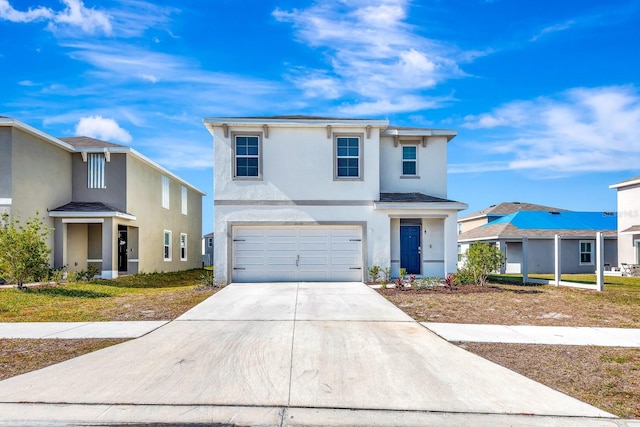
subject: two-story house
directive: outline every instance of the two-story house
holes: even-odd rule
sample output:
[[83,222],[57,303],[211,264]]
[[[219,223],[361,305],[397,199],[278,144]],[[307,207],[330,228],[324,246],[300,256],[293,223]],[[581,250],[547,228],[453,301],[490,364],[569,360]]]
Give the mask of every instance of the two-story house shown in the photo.
[[617,228],[618,238],[618,257],[620,263],[635,265],[640,265],[640,176],[632,178],[609,186],[609,188],[617,190],[617,198],[618,220]]
[[65,266],[71,271],[85,270],[89,265],[96,265],[103,278],[113,278],[121,274],[143,272],[184,270],[201,267],[200,242],[203,192],[131,148],[85,137],[55,138],[15,119],[0,116],[0,209],[18,215],[22,218],[33,217],[37,212],[44,220],[46,226],[54,229],[48,242],[52,250],[52,266],[57,267]]
[[410,274],[442,277],[456,270],[456,221],[458,212],[468,205],[447,199],[447,143],[456,136],[456,131],[390,126],[387,120],[352,119],[293,116],[285,117],[207,118],[203,122],[214,138],[215,276],[216,282],[321,281],[366,281],[370,266],[390,267],[392,276],[398,276],[402,266]]

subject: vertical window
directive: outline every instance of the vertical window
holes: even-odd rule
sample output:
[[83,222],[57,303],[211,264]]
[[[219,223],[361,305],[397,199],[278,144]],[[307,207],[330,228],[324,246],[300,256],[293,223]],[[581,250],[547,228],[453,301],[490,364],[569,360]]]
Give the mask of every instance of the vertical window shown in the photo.
[[360,178],[361,155],[360,142],[360,137],[336,137],[336,178]]
[[180,236],[180,257],[181,261],[187,261],[187,234],[181,233]]
[[589,264],[593,264],[593,246],[591,241],[579,241],[580,249],[580,264],[582,265]]
[[260,139],[258,135],[236,135],[235,138],[235,172],[235,177],[245,178],[258,177],[260,176]]
[[183,215],[187,215],[188,211],[188,203],[187,205],[188,200],[187,197],[188,191],[186,187],[182,186],[181,189],[181,211]]
[[463,259],[462,245],[460,244],[458,244],[457,247],[457,258],[458,262],[461,262]]
[[208,238],[208,245],[209,247],[213,247],[213,238]]
[[171,245],[171,231],[164,230],[164,260],[167,261],[171,261],[171,252],[172,254]]
[[170,209],[170,181],[168,177],[166,176],[162,176],[162,207],[166,209]]
[[404,175],[413,176],[417,175],[417,146],[403,146],[402,149],[403,160],[402,161],[402,174]]
[[87,159],[88,167],[88,188],[95,189],[105,189],[105,155],[100,153],[92,153],[88,155]]

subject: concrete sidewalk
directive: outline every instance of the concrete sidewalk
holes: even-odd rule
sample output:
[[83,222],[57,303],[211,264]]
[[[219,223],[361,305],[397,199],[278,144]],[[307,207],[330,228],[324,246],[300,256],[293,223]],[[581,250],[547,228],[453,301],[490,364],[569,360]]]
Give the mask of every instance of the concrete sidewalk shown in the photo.
[[137,338],[143,336],[168,323],[168,321],[113,321],[109,322],[26,322],[0,323],[0,339],[72,339],[95,338],[105,339],[114,338]]
[[479,357],[439,338],[363,283],[264,283],[229,285],[181,317],[144,336],[35,371],[0,381],[0,426],[51,425],[102,425],[112,423],[193,423],[274,426],[448,426],[452,425],[499,426],[640,426],[640,422],[619,419],[610,414]]
[[640,348],[640,329],[609,328],[597,327],[566,327],[521,325],[515,326],[441,323],[422,322],[423,326],[450,342],[475,342],[565,345],[619,347],[627,347]]

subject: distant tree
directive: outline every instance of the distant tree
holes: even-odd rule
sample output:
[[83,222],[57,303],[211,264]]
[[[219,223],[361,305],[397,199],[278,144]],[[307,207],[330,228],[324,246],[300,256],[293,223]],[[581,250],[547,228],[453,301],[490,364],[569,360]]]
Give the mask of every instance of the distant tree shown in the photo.
[[464,255],[464,265],[462,269],[462,274],[473,278],[474,283],[482,286],[486,285],[489,274],[500,269],[505,262],[505,255],[494,245],[484,242],[477,242],[472,244]]
[[23,226],[18,218],[5,212],[0,217],[0,274],[11,283],[16,283],[19,289],[24,289],[25,280],[40,280],[48,275],[50,249],[46,243],[46,239],[51,230],[46,227],[36,213],[35,217],[28,219]]

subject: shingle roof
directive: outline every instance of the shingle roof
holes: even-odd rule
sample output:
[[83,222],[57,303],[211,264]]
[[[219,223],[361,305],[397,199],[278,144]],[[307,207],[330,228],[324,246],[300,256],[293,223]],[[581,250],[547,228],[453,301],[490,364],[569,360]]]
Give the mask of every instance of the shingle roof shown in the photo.
[[548,212],[552,211],[559,212],[567,212],[568,210],[564,209],[524,202],[503,202],[466,215],[459,218],[459,220],[489,215],[506,215],[521,211],[544,211]]
[[621,231],[621,233],[640,233],[640,225],[635,225]]
[[566,237],[595,236],[596,232],[600,231],[606,236],[617,236],[617,215],[613,213],[591,212],[566,212],[553,213],[537,211],[522,211],[505,216],[489,223],[458,235],[458,241],[467,240],[508,237],[551,237],[558,235]]
[[84,136],[78,136],[76,137],[67,137],[57,138],[73,146],[77,149],[88,148],[99,148],[120,147],[124,146],[100,140]]
[[389,202],[412,203],[457,203],[454,201],[424,194],[416,192],[410,193],[380,193],[380,202]]
[[110,212],[122,212],[119,210],[104,204],[100,202],[71,202],[64,205],[51,210],[49,211],[60,212],[83,212],[87,213]]

